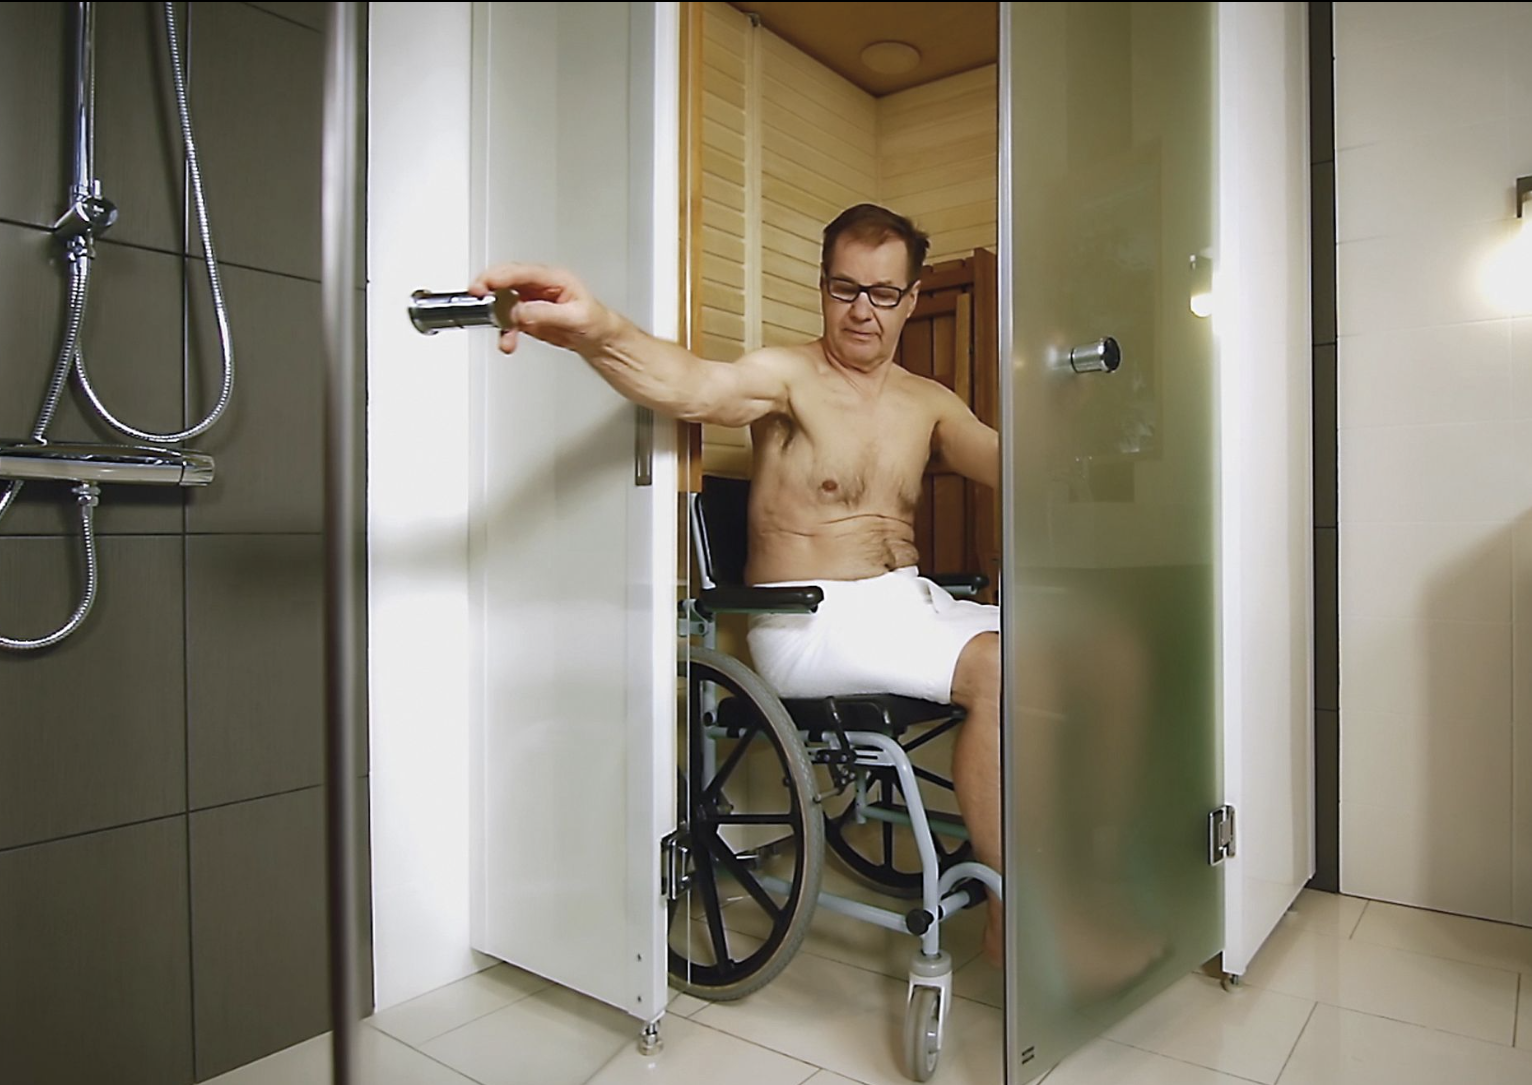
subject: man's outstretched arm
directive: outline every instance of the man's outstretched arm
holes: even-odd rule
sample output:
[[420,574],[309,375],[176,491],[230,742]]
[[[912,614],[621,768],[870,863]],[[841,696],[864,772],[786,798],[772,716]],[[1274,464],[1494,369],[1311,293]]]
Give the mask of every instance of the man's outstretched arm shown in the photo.
[[980,421],[960,398],[944,387],[936,386],[939,405],[938,419],[933,432],[932,467],[954,471],[967,478],[991,488],[998,488],[1000,479],[1000,442],[998,432]]
[[521,299],[513,311],[515,327],[501,333],[500,349],[507,354],[515,350],[520,332],[579,354],[624,397],[672,417],[687,421],[743,426],[772,413],[787,411],[792,354],[778,350],[758,350],[730,364],[700,358],[676,344],[648,335],[626,318],[601,304],[577,277],[562,269],[528,264],[502,264],[486,269],[468,289],[479,297],[507,288],[516,290]]

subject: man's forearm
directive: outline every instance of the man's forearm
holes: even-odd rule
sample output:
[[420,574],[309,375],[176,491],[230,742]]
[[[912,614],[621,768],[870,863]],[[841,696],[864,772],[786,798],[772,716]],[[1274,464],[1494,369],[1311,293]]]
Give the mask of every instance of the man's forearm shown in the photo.
[[620,314],[607,309],[598,333],[576,347],[577,351],[613,388],[630,400],[670,416],[685,419],[696,419],[706,411],[704,392],[707,363],[675,343],[658,339],[646,333]]

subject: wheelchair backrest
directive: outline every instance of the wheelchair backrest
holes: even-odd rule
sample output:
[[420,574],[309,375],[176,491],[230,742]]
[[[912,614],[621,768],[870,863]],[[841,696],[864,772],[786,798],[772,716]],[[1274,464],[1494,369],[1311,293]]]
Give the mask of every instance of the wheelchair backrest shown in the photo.
[[744,586],[748,550],[748,510],[750,481],[708,475],[703,478],[702,489],[693,502],[693,538],[699,564],[706,586]]

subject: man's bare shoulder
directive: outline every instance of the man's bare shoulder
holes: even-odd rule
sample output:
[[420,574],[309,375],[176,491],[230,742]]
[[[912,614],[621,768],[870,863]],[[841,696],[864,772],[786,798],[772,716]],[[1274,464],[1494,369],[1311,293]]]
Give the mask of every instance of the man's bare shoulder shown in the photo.
[[823,364],[823,356],[816,342],[783,346],[779,345],[758,348],[741,356],[735,364],[746,364],[779,373],[784,376],[812,373]]
[[893,370],[893,376],[898,379],[901,392],[935,408],[943,408],[961,400],[952,389],[935,379],[910,372],[901,366],[896,366]]

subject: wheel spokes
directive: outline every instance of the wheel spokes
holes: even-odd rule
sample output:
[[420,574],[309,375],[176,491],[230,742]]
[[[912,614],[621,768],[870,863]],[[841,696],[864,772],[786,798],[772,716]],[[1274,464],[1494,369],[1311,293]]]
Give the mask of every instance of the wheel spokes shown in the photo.
[[708,839],[707,846],[729,872],[770,917],[774,924],[781,915],[782,910],[764,889],[749,869],[720,837],[713,833]]

